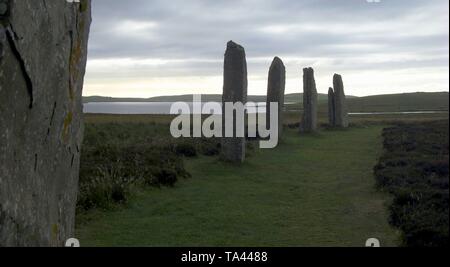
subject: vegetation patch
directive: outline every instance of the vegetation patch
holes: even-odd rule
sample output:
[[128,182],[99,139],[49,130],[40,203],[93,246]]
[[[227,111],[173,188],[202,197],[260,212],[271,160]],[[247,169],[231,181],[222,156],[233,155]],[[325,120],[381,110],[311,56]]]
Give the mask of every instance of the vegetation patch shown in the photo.
[[158,124],[120,124],[108,123],[106,124],[87,124],[86,129],[81,161],[80,176],[80,189],[78,201],[78,209],[87,210],[94,208],[109,208],[113,204],[122,204],[127,202],[132,194],[134,188],[145,186],[173,186],[180,177],[189,177],[182,160],[177,154],[172,140],[162,138],[162,132]]
[[[187,138],[175,139],[170,135],[167,124],[148,122],[144,123],[124,122],[118,123],[108,122],[104,123],[100,119],[86,123],[85,135],[82,150],[80,173],[79,192],[77,206],[78,211],[85,211],[96,208],[109,209],[117,204],[126,204],[134,194],[136,190],[147,186],[158,187],[164,186],[173,187],[180,178],[189,178],[190,174],[186,170],[184,166],[184,158],[196,157],[201,155],[214,156],[220,154],[220,139],[214,138]],[[252,145],[250,142],[248,146],[251,152]]]
[[449,140],[448,120],[442,121],[415,123],[400,123],[393,127],[384,129],[383,134],[385,152],[374,169],[378,187],[393,194],[394,200],[390,207],[390,223],[403,231],[403,241],[405,246],[429,246],[433,247],[448,246],[449,236]]

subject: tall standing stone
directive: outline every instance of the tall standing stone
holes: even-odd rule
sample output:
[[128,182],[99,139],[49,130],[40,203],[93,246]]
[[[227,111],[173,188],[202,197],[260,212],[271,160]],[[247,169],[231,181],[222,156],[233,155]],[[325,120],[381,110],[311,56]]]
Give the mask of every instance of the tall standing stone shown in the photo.
[[278,103],[278,121],[279,137],[281,137],[283,125],[283,118],[282,114],[284,105],[285,83],[285,79],[286,75],[285,67],[281,59],[277,57],[275,57],[272,63],[269,71],[268,82],[267,100],[266,107],[266,125],[271,127],[270,122],[270,111],[271,113],[270,103],[274,102]]
[[73,237],[76,201],[77,197],[80,154],[82,138],[82,89],[86,63],[88,34],[91,20],[90,11],[90,1],[84,0],[79,3],[70,3],[66,1],[42,0],[0,0],[0,246],[62,246],[68,238]]
[[344,92],[344,88],[342,78],[339,74],[335,74],[333,78],[333,82],[335,98],[335,124],[338,128],[339,127],[347,128],[349,124],[347,107],[346,102],[346,97]]
[[333,88],[330,87],[328,93],[328,110],[329,126],[334,127],[335,127],[336,123],[335,117],[336,119],[335,108],[335,94]]
[[303,71],[303,86],[304,90],[303,95],[303,105],[304,109],[303,118],[301,126],[301,131],[306,132],[315,132],[317,129],[317,102],[318,98],[315,80],[314,75],[314,70],[311,68],[305,68]]
[[[228,42],[224,60],[224,75],[223,98],[223,104],[225,108],[225,102],[234,103],[240,103],[245,104],[247,100],[247,67],[245,49],[232,41]],[[222,151],[221,155],[223,160],[227,161],[240,163],[245,160],[245,150],[246,146],[245,137],[237,137],[236,132],[236,127],[234,129],[234,137],[222,137]],[[236,114],[234,114],[234,124],[236,125]],[[225,112],[223,112],[223,121],[225,121]]]

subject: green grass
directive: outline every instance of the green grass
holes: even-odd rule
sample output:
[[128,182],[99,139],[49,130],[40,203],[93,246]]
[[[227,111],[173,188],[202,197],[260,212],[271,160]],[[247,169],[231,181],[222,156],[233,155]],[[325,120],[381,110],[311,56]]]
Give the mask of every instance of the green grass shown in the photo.
[[366,128],[355,128],[345,131],[325,131],[317,135],[298,136],[297,131],[287,130],[284,139],[277,149],[256,151],[241,167],[220,162],[214,157],[204,157],[186,160],[186,168],[192,174],[192,178],[181,181],[173,188],[149,189],[142,191],[124,208],[109,212],[94,211],[81,216],[76,235],[84,246],[363,246],[367,238],[375,237],[381,240],[383,246],[397,246],[398,235],[388,224],[386,204],[388,196],[376,191],[372,169],[382,152],[381,126],[371,126]]

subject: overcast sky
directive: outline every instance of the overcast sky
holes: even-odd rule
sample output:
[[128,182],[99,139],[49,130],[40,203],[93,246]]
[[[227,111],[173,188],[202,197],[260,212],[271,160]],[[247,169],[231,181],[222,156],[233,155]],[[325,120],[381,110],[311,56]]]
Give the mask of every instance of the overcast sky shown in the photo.
[[89,44],[89,55],[84,95],[99,95],[119,97],[147,97],[165,95],[222,93],[223,57],[227,41],[232,40],[242,45],[246,50],[248,68],[249,94],[266,94],[268,69],[274,56],[280,56],[286,65],[287,75],[286,93],[302,92],[302,68],[310,66],[315,69],[318,91],[325,94],[331,85],[333,73],[342,73],[347,94],[360,96],[391,93],[425,91],[449,91],[449,2],[445,0],[383,0],[379,3],[370,3],[365,0],[163,0],[93,0],[93,19]]

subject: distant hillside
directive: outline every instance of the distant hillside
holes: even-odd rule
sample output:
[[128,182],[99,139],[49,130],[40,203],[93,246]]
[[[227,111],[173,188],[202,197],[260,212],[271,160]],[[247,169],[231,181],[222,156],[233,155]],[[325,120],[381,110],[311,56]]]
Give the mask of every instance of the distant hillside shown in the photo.
[[89,96],[87,97],[83,97],[83,103],[98,102],[146,102],[151,101],[147,98],[118,98],[99,96]]
[[442,110],[449,111],[449,92],[438,92],[436,93],[408,93],[402,94],[380,95],[348,99],[347,103],[350,111],[353,112],[372,112],[383,111],[387,112],[392,111],[440,111]]
[[[438,92],[436,93],[408,93],[402,94],[380,95],[361,97],[347,96],[347,101],[350,112],[378,112],[401,111],[434,111],[449,110],[449,92]],[[97,96],[83,97],[83,103],[94,102],[177,102],[179,101],[188,102],[192,101],[192,95],[181,95],[179,96],[165,96],[149,98],[116,98]],[[289,107],[294,110],[301,108],[299,105],[303,99],[303,93],[287,94],[285,97],[285,103],[295,103]],[[220,102],[223,96],[216,94],[210,94],[208,95],[202,95],[202,101],[210,102],[211,101]],[[328,96],[325,94],[319,94],[319,103],[322,109],[326,109]],[[252,95],[248,99],[253,102],[266,102],[266,96],[256,96]]]
[[[83,103],[96,102],[180,102],[178,101],[188,102],[192,101],[192,95],[180,95],[178,96],[164,96],[149,98],[116,98],[99,96],[95,96],[83,97]],[[287,94],[285,97],[285,102],[291,102],[295,103],[302,102],[303,98],[303,93],[297,93],[295,94]],[[209,102],[222,102],[222,95],[216,94],[206,94],[202,96],[202,101]],[[266,96],[249,95],[248,101],[255,102],[266,102]],[[318,94],[319,101],[327,101],[327,94]],[[353,98],[350,95],[349,98]]]

